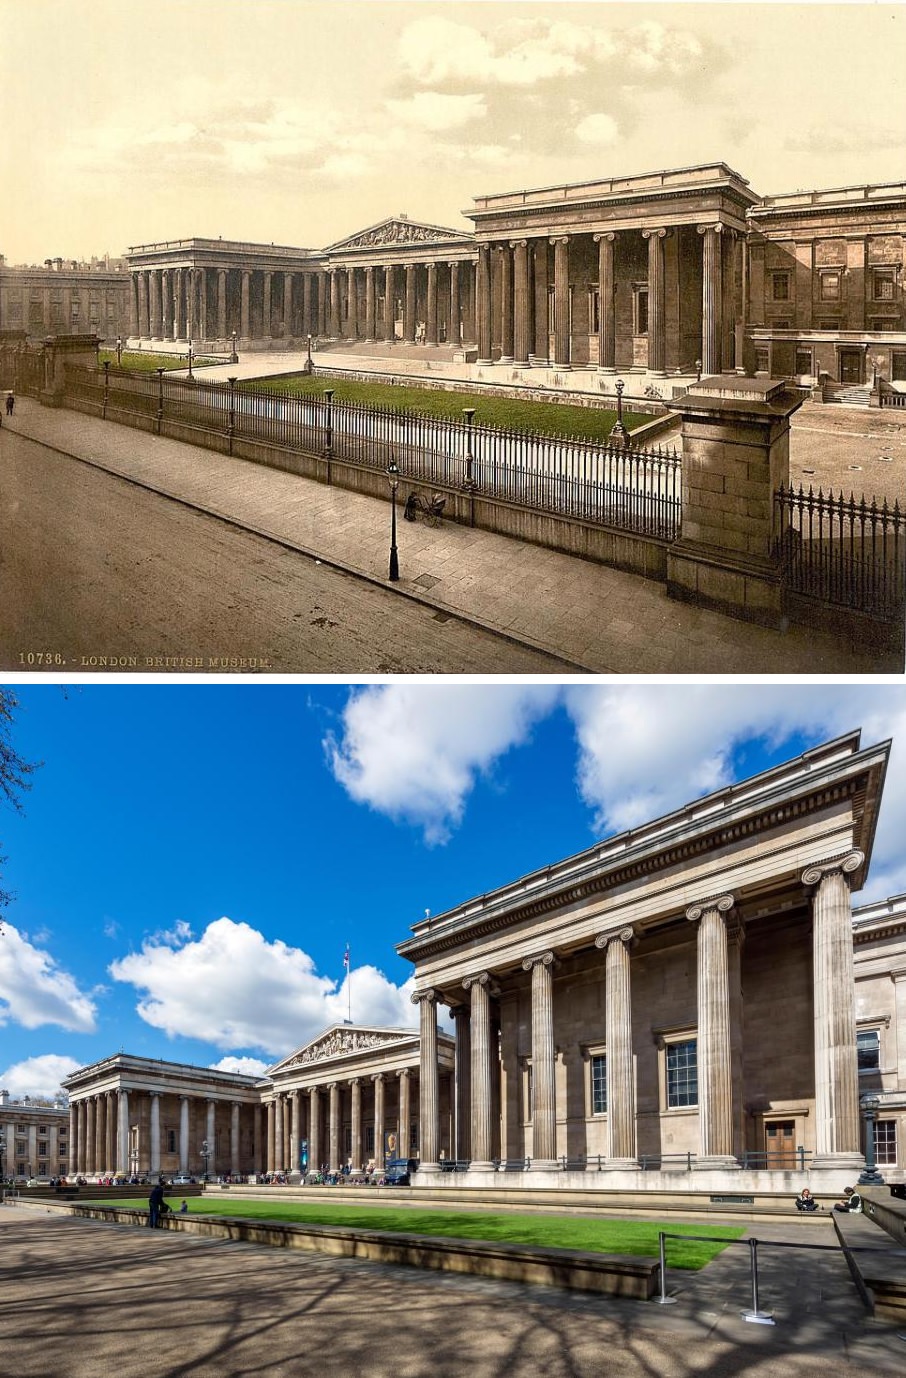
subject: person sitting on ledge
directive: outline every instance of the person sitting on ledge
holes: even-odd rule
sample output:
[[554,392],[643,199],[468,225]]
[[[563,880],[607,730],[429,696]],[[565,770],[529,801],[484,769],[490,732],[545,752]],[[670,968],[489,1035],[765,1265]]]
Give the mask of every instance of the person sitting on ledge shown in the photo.
[[844,1199],[835,1204],[834,1210],[840,1212],[858,1213],[862,1211],[862,1200],[858,1193],[851,1187],[844,1188]]
[[797,1210],[804,1212],[811,1212],[819,1209],[819,1205],[812,1195],[809,1188],[805,1187],[797,1198],[795,1204]]

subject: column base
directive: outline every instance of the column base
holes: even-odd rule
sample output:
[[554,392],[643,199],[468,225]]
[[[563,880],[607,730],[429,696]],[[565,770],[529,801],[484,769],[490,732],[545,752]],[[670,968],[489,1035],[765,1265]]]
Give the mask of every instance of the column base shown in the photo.
[[420,1162],[416,1176],[416,1180],[424,1174],[433,1176],[440,1175],[442,1170],[439,1162]]
[[551,1158],[533,1158],[530,1164],[529,1171],[556,1171],[560,1169],[560,1163],[557,1159]]
[[731,1155],[705,1155],[694,1160],[693,1171],[707,1171],[711,1170],[728,1171],[738,1171],[742,1169],[738,1160]]
[[469,1165],[469,1172],[473,1171],[492,1172],[496,1171],[496,1164],[491,1161],[472,1160]]
[[603,1171],[640,1171],[640,1165],[636,1158],[612,1158],[604,1161],[601,1166]]
[[856,1175],[865,1169],[865,1160],[864,1155],[855,1152],[841,1153],[816,1154],[808,1165],[810,1171],[828,1171],[833,1170],[849,1172]]

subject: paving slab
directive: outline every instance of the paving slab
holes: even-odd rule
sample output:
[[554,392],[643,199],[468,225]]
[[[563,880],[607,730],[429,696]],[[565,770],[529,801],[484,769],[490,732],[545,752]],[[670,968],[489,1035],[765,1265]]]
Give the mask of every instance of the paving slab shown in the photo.
[[[445,522],[435,528],[418,523],[410,538],[408,522],[398,522],[401,575],[398,593],[562,658],[578,674],[877,674],[886,668],[878,656],[853,650],[826,631],[797,626],[780,633],[669,599],[662,584],[505,537]],[[389,505],[383,501],[72,411],[43,408],[35,399],[19,398],[9,428],[67,457],[74,457],[385,587],[389,544]],[[428,587],[416,581],[426,573],[438,581]]]

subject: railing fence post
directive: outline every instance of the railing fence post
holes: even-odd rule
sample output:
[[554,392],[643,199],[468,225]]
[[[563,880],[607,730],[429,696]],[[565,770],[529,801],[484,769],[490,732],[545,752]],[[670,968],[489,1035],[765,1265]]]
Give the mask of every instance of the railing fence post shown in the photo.
[[772,1313],[768,1312],[761,1312],[759,1306],[758,1277],[757,1247],[758,1242],[756,1238],[749,1239],[752,1294],[752,1311],[742,1313],[744,1321],[767,1325],[775,1325]]
[[676,1304],[676,1298],[668,1296],[666,1290],[666,1248],[665,1243],[666,1235],[662,1230],[659,1234],[659,1262],[660,1284],[660,1295],[657,1299],[658,1303],[662,1305]]

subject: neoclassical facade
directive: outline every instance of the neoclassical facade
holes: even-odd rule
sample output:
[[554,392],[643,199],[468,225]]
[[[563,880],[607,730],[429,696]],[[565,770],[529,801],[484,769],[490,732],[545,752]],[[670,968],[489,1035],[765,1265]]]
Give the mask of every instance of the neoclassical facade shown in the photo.
[[25,1096],[15,1100],[6,1089],[0,1089],[0,1182],[8,1178],[25,1181],[33,1177],[48,1178],[67,1174],[69,1158],[69,1114],[64,1098],[59,1096],[52,1100],[46,1098]]
[[130,333],[141,342],[192,340],[200,349],[300,347],[308,338],[381,347],[388,353],[398,341],[456,355],[480,368],[547,369],[546,386],[573,369],[664,378],[753,370],[813,383],[867,384],[878,378],[906,387],[906,322],[904,288],[906,257],[906,182],[760,198],[742,176],[721,162],[646,174],[477,197],[467,214],[475,229],[469,233],[394,216],[318,251],[193,238],[131,247]]
[[[487,1187],[505,1167],[508,1186],[674,1190],[681,1172],[683,1190],[744,1193],[780,1190],[808,1181],[818,1191],[839,1191],[863,1170],[869,1133],[885,1178],[906,1181],[906,895],[852,910],[851,896],[868,874],[891,743],[863,746],[857,731],[417,924],[398,950],[414,967],[418,1030],[336,1025],[255,1078],[118,1054],[69,1077],[71,1170],[90,1176],[118,1172],[302,1172],[310,1166],[362,1168],[390,1157],[418,1157],[417,1184]],[[456,1179],[441,1169],[456,1160]]]

